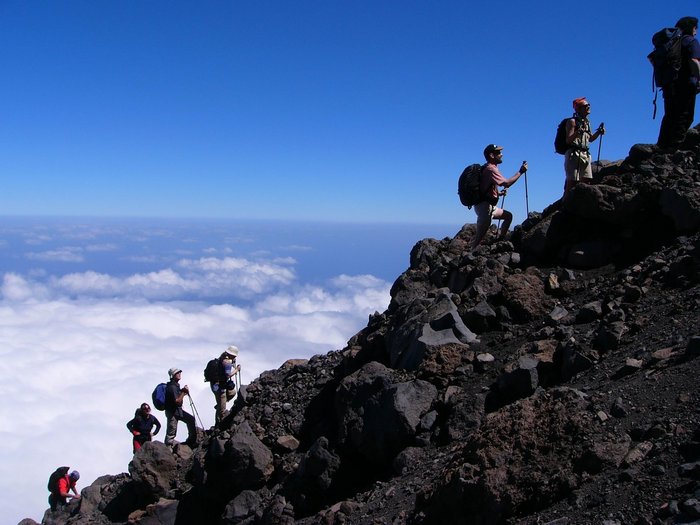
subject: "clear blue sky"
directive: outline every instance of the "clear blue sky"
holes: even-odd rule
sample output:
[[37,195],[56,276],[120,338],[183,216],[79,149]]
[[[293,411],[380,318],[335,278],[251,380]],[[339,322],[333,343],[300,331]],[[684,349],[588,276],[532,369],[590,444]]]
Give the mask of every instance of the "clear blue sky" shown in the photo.
[[[698,16],[698,0],[616,2],[594,0],[579,8],[568,2],[366,1],[208,1],[0,0],[0,114],[0,215],[37,215],[207,217],[454,223],[472,222],[474,214],[458,205],[455,182],[464,165],[480,161],[484,145],[493,141],[505,146],[504,174],[510,176],[524,158],[531,164],[528,179],[530,210],[540,210],[560,196],[563,187],[562,158],[553,152],[552,141],[557,122],[569,114],[573,97],[588,96],[594,125],[604,120],[608,129],[601,158],[622,159],[635,142],[655,142],[659,123],[651,119],[651,69],[646,59],[652,33],[686,15]],[[505,205],[516,212],[516,224],[524,220],[524,180],[510,191]]]

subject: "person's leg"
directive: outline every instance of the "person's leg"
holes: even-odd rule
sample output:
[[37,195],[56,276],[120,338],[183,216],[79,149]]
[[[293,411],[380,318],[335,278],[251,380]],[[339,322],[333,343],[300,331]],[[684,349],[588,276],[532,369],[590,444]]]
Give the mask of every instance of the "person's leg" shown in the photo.
[[217,392],[214,392],[216,402],[215,407],[216,412],[215,419],[216,423],[220,422],[226,415],[226,405],[227,399],[226,388],[220,384]]
[[186,443],[192,446],[197,444],[197,433],[195,419],[193,415],[188,413],[183,410],[181,420],[187,425],[188,433],[188,437]]
[[566,180],[565,178],[564,194],[564,198],[570,190],[575,186],[577,182],[576,178],[577,176],[575,159],[572,158],[573,150],[568,150],[565,155],[564,166]]
[[477,215],[477,219],[476,232],[471,242],[470,249],[475,249],[482,241],[486,235],[491,224],[491,212],[492,206],[485,201],[474,206],[474,209]]
[[678,103],[678,128],[677,133],[679,146],[683,142],[688,130],[693,124],[695,110],[696,90],[691,86],[692,89],[684,89],[680,91]]
[[172,445],[175,438],[176,437],[178,420],[176,418],[174,413],[166,411],[166,435],[164,441],[165,445]]
[[511,212],[498,208],[496,208],[493,213],[492,218],[497,220],[501,219],[503,221],[501,227],[499,238],[499,240],[504,240],[513,219],[513,216]]
[[141,448],[141,444],[137,438],[138,437],[134,437],[133,442],[133,453],[135,453]]
[[657,145],[660,147],[669,147],[672,143],[674,123],[676,117],[675,102],[675,98],[670,90],[669,92],[663,91],[664,105],[664,116],[663,116],[657,141]]

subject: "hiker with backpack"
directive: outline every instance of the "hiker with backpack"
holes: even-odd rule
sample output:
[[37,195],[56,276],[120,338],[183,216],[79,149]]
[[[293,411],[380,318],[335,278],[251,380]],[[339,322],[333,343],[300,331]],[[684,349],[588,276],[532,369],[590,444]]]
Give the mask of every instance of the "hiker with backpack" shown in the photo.
[[[503,162],[502,146],[490,144],[482,151],[487,162],[478,170],[479,178],[479,197],[473,205],[477,216],[477,223],[476,232],[471,242],[471,249],[475,249],[482,241],[490,228],[492,219],[502,219],[503,221],[498,239],[504,240],[513,218],[512,213],[497,206],[499,194],[505,196],[507,188],[514,184],[528,169],[526,160],[524,161],[517,172],[511,177],[507,179],[503,177],[498,168],[498,164]],[[500,192],[498,186],[504,187]]]
[[574,113],[572,117],[565,119],[560,123],[555,140],[555,152],[565,155],[564,165],[566,177],[564,189],[564,196],[579,182],[589,183],[593,181],[592,164],[592,158],[590,152],[589,144],[605,134],[604,124],[602,122],[595,132],[591,132],[589,117],[590,111],[590,104],[585,97],[574,99],[573,104]]
[[700,44],[696,38],[698,27],[698,17],[683,17],[676,23],[675,28],[664,29],[655,34],[652,39],[655,49],[648,57],[654,67],[654,83],[662,90],[664,101],[664,113],[657,142],[660,148],[679,148],[694,120],[696,95],[700,89]]
[[205,382],[209,382],[213,394],[215,399],[215,420],[217,424],[224,419],[228,414],[226,407],[227,402],[234,398],[236,394],[236,389],[235,376],[240,372],[241,367],[235,363],[239,352],[237,346],[231,345],[218,358],[214,358],[208,362],[204,372]]
[[184,398],[189,395],[189,389],[187,385],[180,387],[179,382],[181,378],[182,370],[176,367],[172,367],[168,372],[170,379],[166,386],[164,406],[166,417],[166,434],[164,442],[166,445],[171,446],[175,444],[178,422],[183,421],[187,425],[188,433],[188,438],[184,443],[192,448],[197,446],[197,433],[195,419],[193,415],[185,411],[182,407]]
[[[133,434],[133,452],[136,453],[144,443],[152,440],[152,436],[156,435],[161,430],[161,425],[157,418],[151,414],[151,407],[146,403],[142,403],[140,407],[135,411],[135,415],[133,419],[126,423],[126,427]],[[152,430],[155,425],[155,431]]]
[[47,487],[50,493],[48,500],[51,511],[56,511],[59,506],[66,506],[68,498],[76,500],[81,499],[77,491],[76,484],[80,477],[79,471],[75,470],[68,473],[70,467],[64,466],[58,468],[50,475]]

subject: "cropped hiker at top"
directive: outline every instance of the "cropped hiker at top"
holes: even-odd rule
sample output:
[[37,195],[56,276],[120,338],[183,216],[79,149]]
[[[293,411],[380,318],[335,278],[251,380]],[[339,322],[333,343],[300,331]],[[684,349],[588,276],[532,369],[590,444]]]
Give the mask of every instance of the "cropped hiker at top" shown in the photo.
[[658,60],[659,48],[655,49],[649,56],[655,69],[655,77],[666,77],[666,85],[661,85],[664,101],[664,115],[660,128],[657,145],[664,148],[678,148],[684,140],[687,132],[694,120],[696,96],[700,88],[700,44],[696,38],[698,27],[698,17],[682,17],[676,24],[675,28],[678,29],[677,44],[674,49],[678,53],[677,64],[673,66],[670,74],[661,74],[656,70],[667,65],[666,60],[660,65]]
[[[602,122],[595,132],[591,132],[589,117],[591,110],[591,105],[584,96],[573,100],[572,104],[574,111],[572,117],[565,121],[565,127],[559,129],[565,132],[565,139],[566,147],[564,165],[566,177],[564,189],[564,195],[579,182],[591,182],[593,178],[592,167],[592,158],[590,152],[590,143],[606,133]],[[556,146],[558,138],[554,141]]]
[[[511,213],[496,206],[499,195],[505,196],[507,188],[516,182],[527,170],[527,164],[524,160],[517,172],[511,177],[506,179],[500,172],[497,166],[503,162],[503,147],[495,144],[490,144],[485,147],[483,152],[486,162],[480,172],[480,182],[479,187],[483,200],[474,205],[477,218],[476,232],[471,242],[470,249],[475,249],[484,239],[490,227],[492,219],[502,219],[503,222],[498,239],[504,239],[507,233],[513,218]],[[505,188],[499,192],[498,186]]]

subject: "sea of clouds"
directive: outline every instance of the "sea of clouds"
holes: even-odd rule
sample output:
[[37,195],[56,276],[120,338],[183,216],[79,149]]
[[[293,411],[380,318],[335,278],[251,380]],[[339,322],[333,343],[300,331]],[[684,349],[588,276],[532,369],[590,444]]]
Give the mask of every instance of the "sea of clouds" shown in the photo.
[[[85,224],[18,224],[0,229],[0,252],[5,262],[0,278],[0,370],[3,398],[0,408],[0,456],[5,474],[0,480],[0,515],[11,524],[26,516],[40,521],[47,504],[46,479],[55,466],[66,465],[81,472],[80,489],[88,485],[99,475],[126,472],[132,455],[130,435],[125,425],[141,402],[148,401],[155,384],[167,380],[167,370],[175,365],[183,370],[181,385],[187,383],[204,428],[213,426],[213,397],[203,379],[204,364],[231,344],[239,346],[243,384],[252,381],[264,370],[276,368],[289,358],[304,358],[342,348],[350,337],[367,324],[367,316],[388,306],[390,282],[368,274],[333,273],[327,266],[319,279],[300,278],[300,262],[289,253],[315,250],[314,246],[288,245],[287,249],[239,249],[241,237],[211,237],[191,245],[197,232],[169,231],[167,226],[92,227]],[[186,429],[181,425],[177,438],[185,439]],[[164,425],[164,412],[154,412]],[[163,440],[164,427],[155,439]]]

